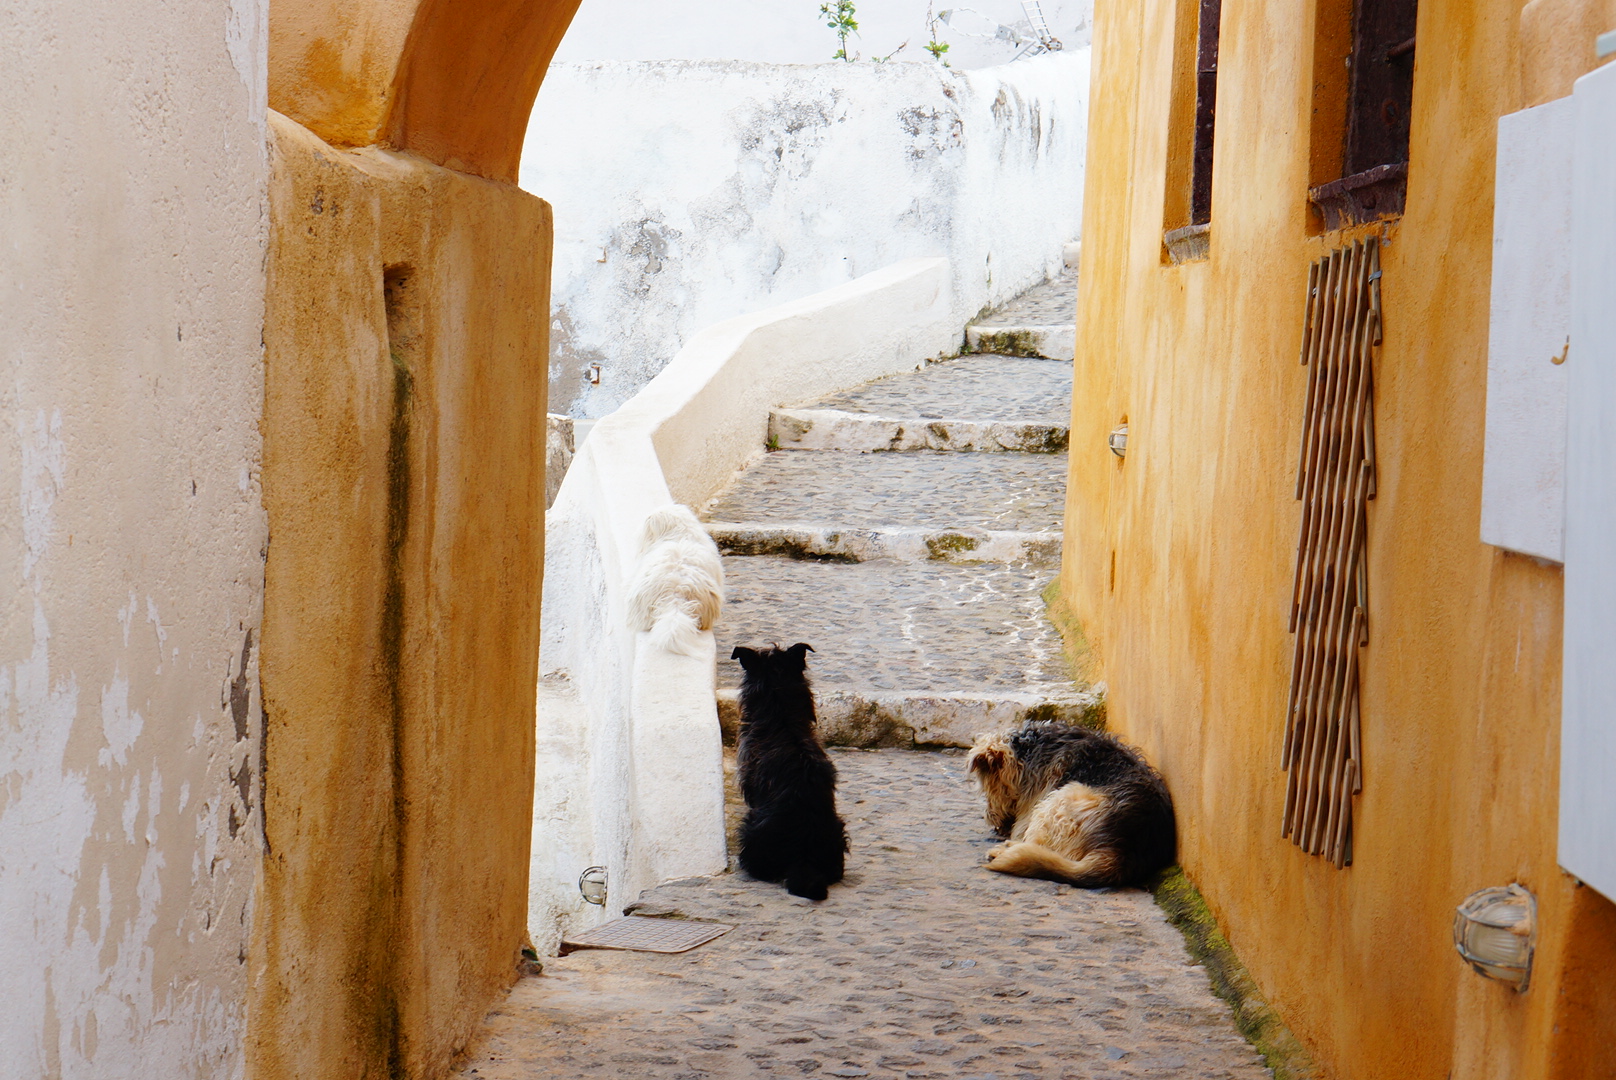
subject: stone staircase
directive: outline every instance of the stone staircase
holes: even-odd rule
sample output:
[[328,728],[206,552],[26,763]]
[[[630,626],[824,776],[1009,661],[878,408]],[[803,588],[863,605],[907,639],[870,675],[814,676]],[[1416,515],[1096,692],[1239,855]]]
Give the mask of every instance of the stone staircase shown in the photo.
[[1045,617],[1042,592],[1058,572],[1071,376],[1069,361],[977,353],[874,382],[803,407],[777,410],[771,418],[769,452],[710,503],[703,514],[725,558],[728,598],[718,632],[720,716],[732,732],[739,668],[727,658],[732,645],[807,642],[817,649],[810,661],[826,741],[855,746],[968,745],[974,734],[1042,715],[1081,722],[1100,702],[1099,694],[1071,682],[1058,633]]
[[1073,359],[1075,351],[1075,322],[1077,279],[1075,268],[1069,268],[1066,273],[1021,295],[1005,306],[973,322],[966,330],[966,346],[970,352],[1044,357],[1068,361]]

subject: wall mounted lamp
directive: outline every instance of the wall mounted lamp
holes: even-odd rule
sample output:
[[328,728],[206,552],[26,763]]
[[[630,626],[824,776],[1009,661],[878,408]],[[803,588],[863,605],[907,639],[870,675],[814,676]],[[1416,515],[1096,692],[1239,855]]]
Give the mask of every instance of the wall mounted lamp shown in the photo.
[[590,866],[583,871],[578,880],[578,888],[584,900],[588,903],[599,906],[605,906],[607,899],[607,871],[605,866]]
[[1536,938],[1535,897],[1518,883],[1506,887],[1484,889],[1469,895],[1457,909],[1453,928],[1455,948],[1474,970],[1486,977],[1510,984],[1520,993],[1528,989]]
[[1108,435],[1107,444],[1112,453],[1119,458],[1124,458],[1126,454],[1128,437],[1128,424],[1121,424]]

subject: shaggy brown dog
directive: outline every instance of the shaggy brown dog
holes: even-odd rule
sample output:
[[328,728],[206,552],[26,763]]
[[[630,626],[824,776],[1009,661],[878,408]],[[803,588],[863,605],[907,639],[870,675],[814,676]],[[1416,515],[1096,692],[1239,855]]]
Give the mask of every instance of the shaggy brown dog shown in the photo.
[[1010,735],[985,735],[978,739],[967,757],[967,768],[987,796],[986,822],[1010,842],[990,851],[987,869],[1018,876],[1046,878],[1088,888],[1136,884],[1172,864],[1176,857],[1176,829],[1170,797],[1160,776],[1135,751],[1106,734],[1057,723],[1034,723]]

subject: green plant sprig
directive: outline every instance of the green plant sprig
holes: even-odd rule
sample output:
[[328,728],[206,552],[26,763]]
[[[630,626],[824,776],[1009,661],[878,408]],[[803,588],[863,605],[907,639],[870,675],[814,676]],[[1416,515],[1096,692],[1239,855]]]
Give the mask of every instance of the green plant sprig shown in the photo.
[[927,26],[931,40],[922,47],[931,54],[938,61],[945,67],[949,66],[948,61],[943,58],[950,48],[949,44],[938,40],[937,31],[938,17],[933,14],[933,5],[928,3]]
[[850,35],[858,35],[855,0],[826,0],[819,8],[820,14],[825,18],[827,26],[837,33],[841,47],[833,54],[833,58],[850,62],[853,58],[847,51],[847,40]]

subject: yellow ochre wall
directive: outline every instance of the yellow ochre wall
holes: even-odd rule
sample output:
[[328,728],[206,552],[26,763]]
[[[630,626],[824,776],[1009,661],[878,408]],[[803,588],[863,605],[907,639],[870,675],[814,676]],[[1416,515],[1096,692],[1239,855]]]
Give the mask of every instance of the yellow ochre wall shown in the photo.
[[[1344,238],[1310,236],[1307,201],[1315,4],[1260,0],[1223,0],[1210,260],[1171,267],[1162,260],[1175,21],[1175,0],[1098,0],[1062,592],[1094,645],[1115,729],[1159,763],[1175,794],[1183,861],[1263,991],[1332,1077],[1399,1080],[1616,1076],[1616,906],[1556,868],[1561,570],[1481,544],[1478,536],[1487,350],[1495,128],[1498,116],[1570,92],[1571,81],[1596,63],[1584,29],[1616,27],[1616,12],[1565,0],[1453,0],[1421,0],[1407,214],[1384,231],[1384,343],[1375,366],[1379,492],[1369,511],[1370,642],[1362,656],[1364,789],[1355,807],[1354,865],[1341,872],[1280,838],[1286,776],[1279,767],[1292,640],[1286,628],[1300,510],[1293,491],[1307,372],[1298,362],[1308,264]],[[1533,987],[1523,995],[1471,973],[1451,948],[1453,907],[1472,890],[1516,880],[1537,893],[1541,931]],[[1131,429],[1125,463],[1106,451],[1106,433],[1125,420]]]
[[525,941],[541,576],[551,214],[548,205],[513,186],[527,117],[546,65],[578,1],[274,0],[270,14],[270,221],[267,260],[263,489],[269,527],[261,663],[264,710],[264,863],[258,886],[249,959],[249,1075],[256,1080],[360,1080],[444,1077],[499,994],[514,981]]

